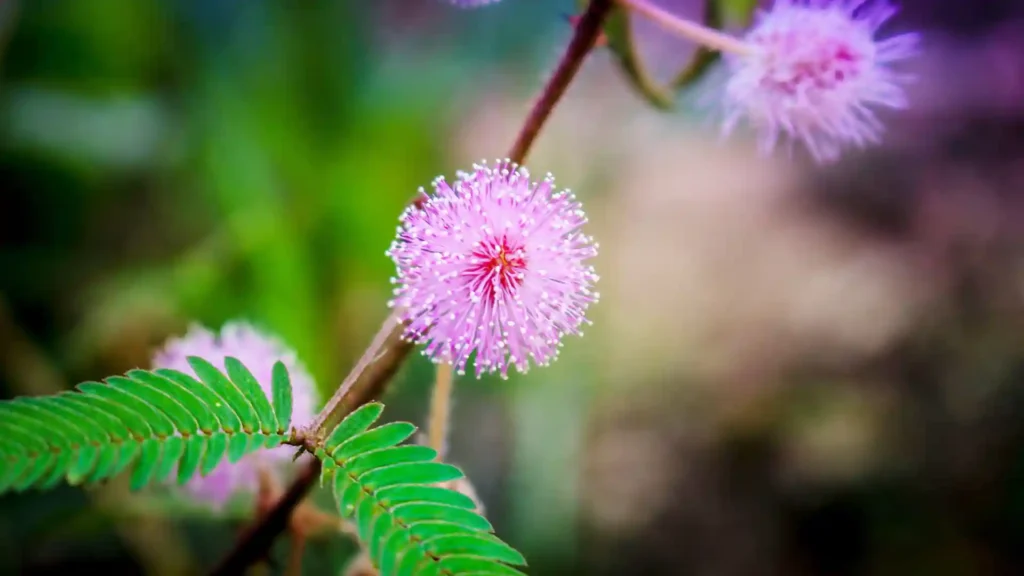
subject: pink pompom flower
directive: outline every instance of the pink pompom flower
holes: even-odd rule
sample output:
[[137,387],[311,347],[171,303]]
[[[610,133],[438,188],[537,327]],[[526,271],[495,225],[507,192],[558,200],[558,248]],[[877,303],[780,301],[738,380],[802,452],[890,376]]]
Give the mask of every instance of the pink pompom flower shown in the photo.
[[598,246],[580,230],[587,220],[580,204],[568,190],[555,191],[552,177],[533,183],[527,170],[506,160],[491,167],[482,162],[469,173],[459,172],[451,185],[442,176],[433,183],[434,192],[404,211],[395,241],[387,252],[397,266],[395,297],[389,304],[401,308],[408,339],[425,344],[424,354],[436,362],[450,363],[461,374],[475,351],[475,376],[497,371],[506,378],[510,364],[525,374],[531,361],[544,366],[557,357],[563,335],[580,333],[588,306],[600,297],[592,288],[598,277],[586,260],[596,255]]
[[906,33],[876,41],[876,32],[897,10],[886,0],[776,0],[771,10],[760,12],[754,25],[743,38],[746,50],[725,53],[729,74],[722,97],[725,113],[724,131],[728,133],[744,118],[758,132],[761,151],[772,150],[781,137],[803,142],[813,157],[820,162],[835,160],[843,148],[851,145],[860,147],[879,140],[883,128],[875,113],[875,108],[903,109],[908,105],[903,86],[911,78],[893,71],[892,65],[915,55],[919,41],[918,34]]
[[[225,357],[231,356],[241,361],[252,373],[268,397],[272,397],[272,368],[277,361],[283,361],[289,373],[293,395],[293,422],[300,424],[312,420],[319,404],[319,395],[313,379],[291,350],[278,339],[243,322],[227,322],[218,333],[199,325],[193,325],[183,337],[170,339],[153,356],[152,363],[153,369],[164,368],[171,369],[196,376],[186,358],[190,356],[201,357],[223,371]],[[295,449],[289,445],[250,453],[234,463],[223,461],[206,476],[195,476],[185,484],[185,490],[196,500],[219,510],[236,495],[255,494],[259,486],[260,469],[264,468],[273,474],[280,474],[284,468],[292,465]]]

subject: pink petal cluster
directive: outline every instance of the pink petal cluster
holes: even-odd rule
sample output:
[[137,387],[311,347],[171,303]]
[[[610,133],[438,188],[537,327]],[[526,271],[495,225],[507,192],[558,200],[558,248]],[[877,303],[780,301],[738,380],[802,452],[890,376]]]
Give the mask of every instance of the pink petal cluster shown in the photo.
[[887,0],[776,0],[771,10],[759,13],[756,22],[744,38],[751,51],[746,54],[727,54],[730,73],[723,96],[726,115],[724,131],[729,133],[739,121],[745,118],[759,134],[760,147],[766,152],[774,148],[781,136],[787,137],[790,143],[801,140],[817,161],[834,160],[846,145],[862,146],[879,140],[883,128],[875,114],[874,107],[900,109],[908,105],[902,85],[910,78],[894,71],[890,66],[915,54],[919,39],[917,34],[901,34],[882,40],[875,40],[876,31],[897,11]]
[[[243,322],[229,322],[222,327],[219,334],[199,325],[193,325],[183,337],[170,339],[163,348],[155,353],[152,362],[153,369],[168,368],[195,376],[186,358],[197,355],[223,370],[225,357],[232,356],[241,361],[253,374],[268,397],[272,398],[272,368],[279,359],[285,364],[290,376],[293,393],[293,423],[301,424],[313,419],[320,401],[317,389],[312,378],[293,352],[278,339]],[[195,476],[184,487],[197,500],[219,509],[237,494],[257,492],[260,468],[264,467],[272,473],[280,473],[283,467],[291,464],[296,450],[288,445],[252,453],[232,464],[225,460],[205,476]]]
[[482,6],[494,3],[496,3],[501,0],[446,0],[450,3],[457,6],[470,8]]
[[568,190],[555,191],[553,177],[533,183],[527,170],[506,160],[491,167],[482,162],[469,173],[460,172],[452,185],[440,177],[433,184],[434,192],[404,211],[395,241],[387,252],[397,266],[395,297],[389,304],[400,308],[407,325],[406,338],[426,345],[423,353],[436,362],[450,363],[461,374],[475,351],[475,375],[497,371],[506,378],[510,364],[525,374],[531,361],[544,366],[557,357],[564,334],[579,334],[588,306],[600,297],[592,288],[598,277],[586,260],[596,255],[597,245],[579,229],[588,221],[579,203]]

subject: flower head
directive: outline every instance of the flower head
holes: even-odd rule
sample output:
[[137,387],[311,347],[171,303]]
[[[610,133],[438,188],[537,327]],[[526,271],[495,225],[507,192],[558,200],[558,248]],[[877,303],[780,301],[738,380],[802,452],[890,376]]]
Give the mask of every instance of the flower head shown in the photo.
[[776,0],[770,11],[759,13],[757,21],[744,38],[750,50],[744,54],[727,54],[730,76],[725,86],[724,103],[726,113],[725,132],[731,131],[741,118],[746,118],[758,132],[762,151],[770,151],[782,135],[803,142],[816,160],[827,161],[835,159],[843,147],[850,145],[862,146],[878,140],[883,129],[872,107],[903,108],[908,104],[902,86],[909,78],[893,71],[890,66],[915,54],[919,38],[917,34],[902,34],[878,41],[874,37],[879,27],[897,11],[887,0]]
[[596,255],[597,245],[579,230],[587,221],[581,206],[569,191],[554,192],[553,177],[533,183],[527,170],[505,160],[491,167],[481,163],[468,173],[460,172],[451,186],[442,176],[433,183],[434,193],[404,211],[395,241],[387,253],[397,265],[395,298],[389,305],[401,307],[408,339],[427,344],[424,353],[437,362],[451,363],[461,374],[475,351],[475,375],[497,371],[505,378],[510,364],[525,373],[531,361],[544,366],[557,357],[563,335],[580,333],[587,307],[600,296],[591,289],[598,276],[585,261]]
[[[301,423],[312,419],[319,401],[316,387],[312,378],[293,352],[277,339],[243,322],[230,322],[223,326],[219,334],[194,324],[183,337],[170,339],[163,348],[155,353],[152,362],[153,368],[168,368],[195,376],[187,360],[188,356],[199,356],[223,370],[225,357],[232,356],[241,361],[252,373],[267,395],[271,396],[272,370],[275,363],[280,360],[285,364],[290,376],[293,394],[293,421]],[[234,496],[241,493],[255,493],[258,487],[260,468],[264,467],[272,473],[279,472],[282,466],[291,463],[296,450],[288,445],[252,453],[233,463],[224,461],[205,476],[195,476],[185,486],[186,490],[198,500],[217,508],[221,507]]]

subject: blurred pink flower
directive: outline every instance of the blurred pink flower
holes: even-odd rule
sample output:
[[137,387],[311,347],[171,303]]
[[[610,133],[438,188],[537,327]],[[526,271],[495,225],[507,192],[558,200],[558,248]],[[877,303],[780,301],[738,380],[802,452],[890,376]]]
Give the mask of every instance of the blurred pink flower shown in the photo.
[[[293,393],[293,422],[300,424],[313,420],[319,403],[318,392],[312,378],[293,352],[279,340],[243,322],[229,322],[223,326],[219,334],[199,325],[193,325],[183,337],[170,339],[153,357],[152,368],[168,368],[195,376],[186,358],[194,355],[203,358],[219,369],[224,370],[224,358],[230,356],[238,358],[252,373],[270,399],[273,365],[280,360],[285,364],[290,376]],[[233,464],[225,460],[205,476],[196,476],[185,485],[186,490],[196,499],[219,509],[234,496],[241,493],[255,493],[258,487],[260,467],[265,467],[274,473],[291,464],[296,449],[290,445],[251,453]]]
[[723,95],[725,114],[724,132],[729,133],[744,117],[759,134],[759,142],[763,152],[773,150],[781,135],[803,143],[817,161],[833,161],[847,145],[861,146],[878,140],[883,128],[871,107],[906,108],[907,102],[903,86],[910,78],[892,71],[890,65],[915,55],[919,40],[918,34],[901,34],[877,42],[875,32],[897,11],[887,0],[776,0],[771,10],[759,13],[754,25],[744,38],[751,50],[747,54],[725,54],[730,73]]
[[486,5],[496,3],[501,0],[446,0],[451,4],[455,5],[455,6],[471,8],[472,7],[477,7]]
[[588,221],[574,195],[567,191],[554,192],[552,176],[533,184],[527,170],[505,160],[492,167],[477,164],[471,173],[460,172],[451,186],[441,177],[434,181],[434,192],[402,214],[397,238],[387,252],[397,265],[395,299],[389,304],[404,309],[408,338],[427,345],[423,353],[437,362],[449,362],[462,374],[474,350],[476,375],[497,371],[506,378],[510,363],[525,374],[530,360],[544,366],[557,357],[563,335],[580,333],[587,307],[600,296],[591,289],[598,276],[585,261],[596,255],[597,245],[579,230]]

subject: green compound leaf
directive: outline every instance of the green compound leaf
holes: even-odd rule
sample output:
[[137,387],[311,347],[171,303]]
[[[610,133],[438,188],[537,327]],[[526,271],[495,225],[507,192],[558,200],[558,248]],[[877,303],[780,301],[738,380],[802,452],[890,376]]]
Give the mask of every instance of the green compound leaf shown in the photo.
[[242,430],[247,433],[251,433],[260,429],[259,417],[255,410],[238,385],[227,377],[210,363],[199,357],[190,357],[186,359],[195,373],[205,384],[224,400],[231,409],[240,418]]
[[[279,362],[274,371],[273,401],[267,397],[249,370],[233,357],[226,360],[226,374],[201,358],[188,358],[199,379],[174,370],[136,370],[98,382],[82,382],[76,389],[48,396],[22,397],[0,402],[0,493],[51,488],[64,481],[74,485],[101,482],[127,470],[133,489],[171,478],[182,484],[198,474],[205,475],[223,461],[234,461],[256,450],[278,446],[285,440],[291,425],[291,390],[286,369]],[[415,463],[414,454],[400,453],[388,460],[363,459],[366,472],[375,461],[393,464]],[[385,437],[372,444],[381,447]]]
[[331,484],[340,513],[352,522],[371,560],[382,576],[427,575],[449,576],[474,574],[523,575],[514,567],[527,564],[522,555],[494,535],[492,525],[477,512],[473,500],[460,492],[438,485],[462,478],[463,474],[457,467],[436,461],[437,452],[425,446],[399,445],[417,430],[412,424],[398,422],[370,428],[381,416],[383,405],[373,402],[360,407],[341,422],[314,453],[324,462],[324,476],[333,476]]
[[265,435],[274,432],[277,428],[277,418],[270,402],[265,396],[259,383],[249,370],[237,359],[228,356],[225,360],[225,367],[229,376],[239,387],[256,412],[260,423],[260,429]]

